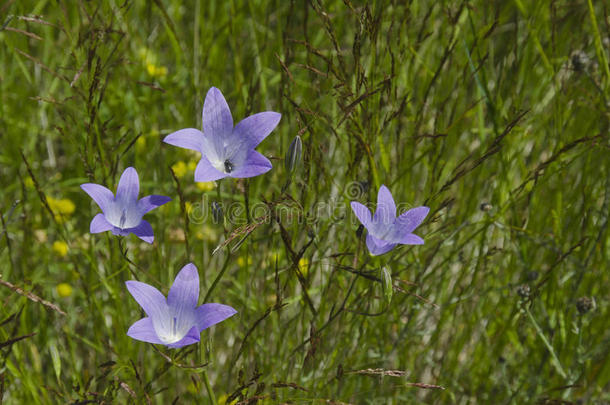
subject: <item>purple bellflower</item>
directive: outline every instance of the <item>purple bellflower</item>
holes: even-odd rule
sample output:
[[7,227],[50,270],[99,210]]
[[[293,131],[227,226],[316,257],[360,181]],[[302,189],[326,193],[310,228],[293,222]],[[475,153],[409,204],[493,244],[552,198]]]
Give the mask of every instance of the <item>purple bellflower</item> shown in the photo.
[[375,256],[383,254],[391,250],[398,244],[423,244],[424,240],[418,236],[412,233],[421,223],[427,215],[429,211],[428,207],[422,206],[411,209],[407,211],[398,217],[396,217],[396,206],[392,196],[389,190],[386,186],[382,185],[378,193],[378,199],[376,211],[371,219],[371,213],[367,207],[360,203],[356,202],[351,202],[351,206],[353,211],[361,223],[367,230],[366,244],[371,254]]
[[198,270],[194,264],[190,263],[183,267],[176,277],[167,298],[156,288],[145,283],[137,281],[127,281],[126,285],[129,292],[143,309],[147,316],[137,321],[129,328],[127,335],[134,339],[155,344],[161,344],[171,348],[178,348],[199,342],[201,331],[234,315],[237,311],[230,306],[214,303],[210,303],[197,306],[199,294],[199,281]]
[[153,230],[149,222],[142,219],[144,214],[170,201],[169,197],[157,195],[150,195],[138,200],[139,186],[138,174],[133,167],[128,167],[121,175],[117,189],[116,197],[109,189],[101,185],[90,183],[82,184],[80,187],[95,201],[102,211],[94,217],[90,224],[90,233],[98,233],[110,230],[115,235],[127,236],[131,232],[147,243],[152,243],[154,239]]
[[261,112],[247,117],[234,126],[231,112],[225,99],[219,89],[212,87],[207,93],[204,103],[202,115],[202,126],[203,132],[193,128],[188,128],[177,131],[166,136],[163,141],[169,144],[183,148],[190,149],[201,153],[201,158],[195,170],[195,181],[200,182],[214,181],[225,177],[242,178],[254,177],[269,171],[272,167],[271,162],[263,155],[255,151],[255,147],[273,131],[280,121],[281,114],[271,111]]

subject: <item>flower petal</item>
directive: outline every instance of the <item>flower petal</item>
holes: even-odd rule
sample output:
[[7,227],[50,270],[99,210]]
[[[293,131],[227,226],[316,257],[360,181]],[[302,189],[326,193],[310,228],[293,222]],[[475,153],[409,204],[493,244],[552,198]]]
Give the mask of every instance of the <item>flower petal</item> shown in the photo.
[[138,202],[138,210],[142,216],[143,215],[152,210],[171,201],[171,198],[165,196],[157,195],[151,195],[142,198]]
[[389,242],[379,239],[368,233],[366,239],[366,243],[370,253],[374,256],[383,254],[393,249],[396,245],[395,243]]
[[164,320],[169,318],[169,309],[164,296],[159,290],[152,286],[142,282],[131,280],[125,283],[129,292],[151,319]]
[[127,330],[127,335],[132,338],[137,340],[155,344],[164,344],[159,338],[154,328],[151,317],[147,317],[139,320],[132,324],[128,331]]
[[403,229],[406,233],[410,233],[418,227],[423,221],[428,214],[430,210],[427,206],[421,206],[409,210],[399,216],[396,220],[395,224]]
[[256,176],[264,173],[268,171],[272,168],[271,162],[263,155],[252,149],[248,153],[243,162],[235,162],[236,169],[228,175],[235,178],[247,178]]
[[183,267],[176,277],[172,286],[169,292],[167,302],[172,312],[178,319],[182,319],[188,313],[192,313],[197,305],[199,294],[199,279],[197,267],[192,262]]
[[225,137],[231,135],[233,128],[233,122],[230,110],[225,99],[220,90],[213,86],[207,93],[204,103],[202,115],[202,123],[203,131],[206,136]]
[[192,344],[200,342],[200,332],[198,331],[196,326],[193,326],[183,338],[179,342],[165,345],[170,348],[178,348],[186,346]]
[[194,178],[196,182],[205,182],[214,181],[228,176],[227,174],[220,171],[213,167],[209,161],[206,157],[203,155],[196,168]]
[[254,148],[272,132],[278,124],[281,118],[281,114],[271,111],[266,111],[249,116],[238,123],[233,130],[234,134],[243,139],[247,139],[248,145],[250,148]]
[[137,201],[139,190],[139,180],[138,175],[136,171],[133,167],[128,167],[121,175],[117,189],[116,200],[123,203],[124,205],[131,201]]
[[92,183],[87,183],[80,186],[96,203],[105,214],[114,200],[114,194],[108,189],[104,186]]
[[112,229],[113,225],[108,222],[105,217],[103,213],[98,213],[92,220],[90,224],[90,233],[94,234],[97,233],[104,232]]
[[188,128],[179,130],[168,135],[162,141],[171,145],[200,152],[202,152],[202,148],[203,140],[204,136],[202,132],[196,129],[192,128]]
[[152,227],[149,222],[145,220],[141,220],[140,224],[135,227],[124,230],[133,233],[139,238],[147,243],[152,244],[154,240],[154,236]]
[[124,229],[114,226],[113,227],[111,230],[114,236],[115,235],[122,236],[126,236],[130,233],[129,229]]
[[414,234],[410,233],[406,235],[399,241],[399,243],[404,244],[413,245],[417,245],[424,244],[424,240],[420,237]]
[[354,201],[350,203],[352,210],[362,225],[366,226],[367,228],[371,221],[371,213],[368,208],[359,202]]
[[207,303],[196,308],[196,320],[199,331],[201,331],[230,317],[237,313],[235,309],[227,305],[212,303]]
[[377,206],[375,214],[373,218],[373,222],[380,224],[380,223],[387,224],[392,224],[396,218],[396,207],[392,196],[388,188],[384,185],[382,185],[378,193],[378,197]]

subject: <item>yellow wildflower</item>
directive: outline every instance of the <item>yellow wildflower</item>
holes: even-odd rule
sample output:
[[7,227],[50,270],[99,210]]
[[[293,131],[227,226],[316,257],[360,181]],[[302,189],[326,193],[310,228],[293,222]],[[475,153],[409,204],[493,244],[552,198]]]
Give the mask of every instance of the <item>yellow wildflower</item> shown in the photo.
[[232,400],[230,403],[227,403],[227,400],[229,396],[226,394],[224,394],[220,396],[219,397],[217,400],[217,404],[220,405],[234,405],[237,403],[237,399]]
[[141,135],[143,136],[139,136],[136,141],[136,151],[141,152],[146,150],[146,141],[145,136]]
[[53,212],[55,217],[56,221],[60,223],[64,222],[75,210],[75,205],[71,200],[67,199],[55,199],[51,197],[47,197],[47,201],[49,206]]
[[174,172],[177,177],[181,178],[185,176],[188,172],[188,168],[186,164],[182,161],[177,162],[171,166],[172,171]]
[[72,288],[69,284],[65,283],[61,283],[56,286],[56,290],[59,296],[62,297],[68,297],[72,295]]
[[68,251],[68,244],[63,241],[55,241],[52,246],[52,250],[58,255],[62,257],[66,256]]
[[[237,260],[237,264],[241,267],[245,267],[246,263],[246,259],[242,258],[244,257],[239,257]],[[252,258],[250,257],[248,257],[247,262],[248,265],[251,265],[252,263]]]
[[308,273],[309,267],[309,260],[306,258],[301,258],[299,261],[299,268],[302,274],[306,277]]
[[146,66],[147,71],[149,75],[153,77],[157,77],[161,78],[166,76],[168,71],[166,67],[164,66],[157,66],[149,62]]
[[207,225],[203,225],[200,229],[196,231],[195,236],[197,239],[202,240],[213,243],[214,242],[218,239],[217,230]]
[[215,185],[215,183],[213,182],[197,182],[196,184],[197,188],[201,191],[210,191],[214,189]]

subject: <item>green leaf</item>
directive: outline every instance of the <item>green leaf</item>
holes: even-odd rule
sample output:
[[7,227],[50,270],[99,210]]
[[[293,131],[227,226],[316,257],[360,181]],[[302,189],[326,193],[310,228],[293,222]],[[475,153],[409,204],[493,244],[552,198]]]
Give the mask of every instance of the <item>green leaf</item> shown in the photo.
[[384,296],[388,305],[391,303],[392,296],[393,294],[392,279],[391,274],[388,268],[384,266],[381,270],[382,276],[382,283]]
[[53,367],[56,377],[58,381],[60,380],[61,370],[61,359],[59,353],[55,344],[51,343],[49,346],[49,351],[51,356]]

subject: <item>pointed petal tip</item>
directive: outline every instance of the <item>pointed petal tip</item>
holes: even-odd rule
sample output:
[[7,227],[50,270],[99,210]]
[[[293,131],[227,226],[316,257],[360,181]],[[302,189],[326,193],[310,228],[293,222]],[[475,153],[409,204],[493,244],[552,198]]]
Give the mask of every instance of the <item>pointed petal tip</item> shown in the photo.
[[198,274],[198,270],[196,266],[191,262],[183,266],[183,267],[175,278],[180,277],[186,281],[192,281],[196,278],[197,279],[199,278]]
[[92,220],[90,224],[90,233],[95,234],[107,231],[113,229],[113,227],[106,219],[103,213],[98,213]]
[[179,309],[182,311],[191,311],[197,306],[197,302],[199,298],[199,276],[197,268],[193,263],[188,263],[179,271],[174,280],[169,292],[167,301],[169,306]]
[[154,235],[152,227],[148,221],[142,219],[139,225],[135,227],[127,229],[126,230],[127,233],[132,233],[142,240],[147,243],[152,244],[154,240]]
[[170,145],[182,148],[196,151],[201,153],[202,140],[204,135],[200,130],[193,128],[184,128],[166,135],[163,139],[163,142]]
[[132,324],[126,333],[128,337],[132,338],[132,339],[149,343],[158,344],[162,344],[162,342],[159,338],[154,328],[151,318],[147,317],[139,320]]

